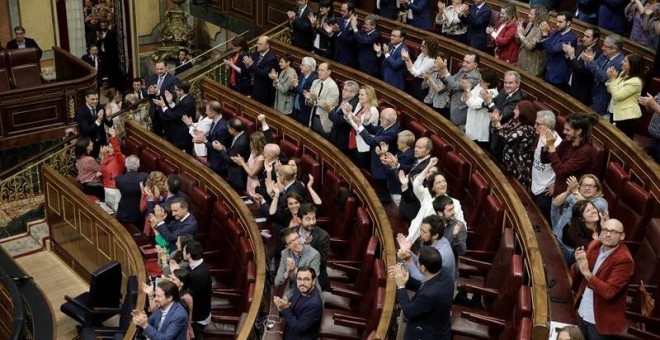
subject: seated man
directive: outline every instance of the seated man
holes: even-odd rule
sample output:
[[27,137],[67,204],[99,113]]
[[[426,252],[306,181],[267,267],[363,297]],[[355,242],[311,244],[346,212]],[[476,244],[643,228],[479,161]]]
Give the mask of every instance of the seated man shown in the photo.
[[[313,268],[315,272],[319,272],[320,266],[320,253],[310,246],[302,243],[296,227],[288,228],[283,231],[283,240],[286,245],[286,249],[282,250],[280,263],[275,280],[276,288],[286,283],[286,287],[283,296],[289,299],[294,294],[294,290],[296,286],[296,274],[299,268],[304,266]],[[315,286],[320,289],[318,281]]]
[[323,313],[323,302],[319,290],[315,288],[316,282],[316,271],[312,268],[307,266],[303,266],[298,269],[296,280],[297,288],[290,299],[285,296],[281,298],[277,296],[274,297],[274,302],[280,312],[284,317],[286,321],[286,329],[284,335],[284,339],[318,339],[321,320]]
[[150,215],[150,220],[153,227],[169,244],[170,251],[176,250],[176,243],[178,236],[185,234],[190,234],[194,236],[197,234],[197,222],[195,218],[188,210],[188,203],[185,199],[177,198],[172,201],[170,206],[174,220],[168,224],[165,221],[165,213],[164,209],[157,205],[154,210],[154,213]]

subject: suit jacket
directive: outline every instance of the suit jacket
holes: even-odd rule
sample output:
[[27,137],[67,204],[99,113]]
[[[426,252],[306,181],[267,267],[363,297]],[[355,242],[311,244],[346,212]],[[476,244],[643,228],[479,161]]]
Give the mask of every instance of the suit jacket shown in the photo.
[[162,339],[183,340],[187,340],[188,322],[188,314],[181,303],[174,301],[171,306],[161,325],[162,310],[158,307],[148,319],[148,324],[142,334],[150,339]]
[[[572,72],[570,90],[572,96],[586,105],[592,105],[592,87],[594,79],[593,75],[586,69],[586,65],[581,56],[586,49],[586,46],[580,45],[575,52],[575,58],[569,61]],[[598,44],[595,44],[590,48],[594,51],[596,60],[599,56],[603,52]]]
[[468,36],[471,46],[476,49],[486,52],[487,38],[486,29],[490,22],[491,16],[491,8],[485,3],[480,9],[476,5],[472,5],[467,15],[463,16],[459,16],[461,22],[468,25]]
[[[314,80],[310,89],[310,92],[317,93],[318,97],[314,100],[306,100],[306,106],[312,106],[312,114],[318,115],[323,129],[326,133],[330,133],[333,123],[329,117],[329,113],[320,103],[328,101],[332,103],[332,108],[337,105],[340,95],[338,87],[335,81],[329,77],[323,83],[323,87],[321,90],[321,80],[319,79]],[[311,126],[311,119],[310,121],[308,126]]]
[[[584,291],[587,286],[593,290],[593,310],[597,332],[604,335],[613,335],[622,333],[626,327],[626,322],[624,312],[626,308],[627,287],[635,269],[634,261],[626,245],[621,243],[603,262],[593,277],[588,281],[583,278],[576,262],[570,270],[574,281],[581,280],[577,293],[574,308],[579,308]],[[586,249],[586,254],[590,269],[592,273],[601,248],[600,240],[593,240]]]
[[[333,111],[329,113],[329,117],[333,124],[330,134],[330,141],[340,150],[345,154],[349,155],[348,143],[351,129],[352,129],[351,125],[344,118],[343,110],[341,108],[341,101],[338,106]],[[349,99],[348,103],[354,108],[358,105],[358,97],[356,96]]]
[[307,51],[311,51],[315,35],[310,21],[308,17],[313,12],[309,5],[306,5],[301,16],[299,13],[300,9],[296,8],[296,17],[293,22],[289,22],[289,25],[292,31],[291,36],[291,44]]
[[175,66],[176,67],[175,74],[179,75],[180,74],[192,68],[193,66],[192,62],[190,60],[186,60],[186,63],[184,64],[179,60],[177,59]]
[[[102,145],[107,145],[108,143],[105,130],[105,126],[112,127],[114,123],[107,113],[100,125],[96,125],[96,117],[93,117],[92,112],[89,107],[85,104],[78,109],[75,114],[75,119],[81,136],[89,137],[94,144],[95,153],[98,154],[98,149]],[[103,109],[99,104],[96,108],[97,113]]]
[[340,63],[349,67],[356,68],[358,65],[356,34],[352,29],[350,21],[343,18],[337,20],[340,30],[336,33],[335,46],[335,60]]
[[144,221],[144,215],[140,210],[140,201],[141,197],[140,182],[145,182],[149,174],[141,172],[128,172],[115,178],[116,187],[120,191],[121,195],[116,216],[120,222],[141,223]]
[[247,69],[250,71],[252,84],[251,94],[251,98],[267,106],[271,107],[273,106],[275,90],[272,85],[272,81],[268,75],[272,69],[278,69],[278,60],[274,53],[269,49],[261,59],[260,52],[255,52],[252,56],[252,60],[255,62]]
[[[506,25],[497,36],[495,40],[495,56],[499,59],[503,60],[509,63],[515,64],[518,60],[519,46],[515,39],[517,31],[517,25],[515,21],[509,21]],[[499,29],[499,25],[495,30],[497,31]]]
[[427,30],[431,30],[432,28],[431,12],[430,3],[428,0],[411,0],[408,5],[408,11],[412,13],[412,22],[408,23],[421,29]]
[[[173,99],[176,99],[175,84],[178,79],[177,77],[168,72],[164,77],[161,85],[160,92],[156,95],[148,95],[153,99],[165,100],[164,94],[165,90],[169,91],[173,95]],[[164,136],[162,119],[160,113],[160,108],[155,105],[151,100],[150,102],[150,116],[152,120],[152,129],[156,134],[160,136]],[[146,87],[148,88],[152,85],[157,85],[159,77],[157,74],[150,74],[146,80]]]
[[[294,258],[293,254],[287,247],[281,251],[280,265],[275,278],[275,286],[278,287],[286,283],[285,291],[282,295],[290,299],[297,287],[296,282],[296,275],[290,275],[287,279],[283,278],[286,271],[286,264],[287,258]],[[310,246],[305,244],[301,253],[298,262],[296,263],[297,267],[306,266],[312,267],[316,273],[320,273],[320,256],[319,252]],[[321,289],[317,279],[316,288]]]
[[399,10],[397,6],[397,1],[395,0],[382,0],[378,3],[380,4],[380,8],[378,12],[380,16],[388,18],[394,20],[396,20],[398,16]]
[[598,12],[598,26],[609,30],[620,35],[625,34],[628,23],[628,21],[625,15],[625,8],[629,1],[623,0],[601,0]]
[[[97,61],[98,65],[97,72],[97,79],[101,79],[103,77],[105,70],[103,59],[100,55],[97,55]],[[89,54],[85,54],[80,58],[94,68],[96,66],[94,61],[91,55]]]
[[504,124],[511,120],[513,117],[513,111],[516,107],[517,103],[524,99],[523,96],[522,90],[518,89],[509,96],[504,90],[500,91],[497,96],[493,98],[492,103],[496,105],[489,107],[489,111],[492,112],[496,108],[498,109],[501,115],[501,123]]
[[473,88],[479,83],[480,73],[478,69],[472,71],[467,73],[461,68],[457,73],[452,76],[447,76],[442,79],[442,81],[445,85],[447,90],[451,90],[452,92],[450,107],[450,117],[452,122],[456,125],[460,126],[466,124],[467,112],[468,108],[466,103],[461,98],[464,92],[460,84],[460,80],[465,78],[471,82]]
[[[416,160],[411,164],[409,168],[404,167],[404,164],[400,162],[400,170],[403,170],[408,176],[410,183],[407,190],[401,193],[401,201],[399,207],[399,214],[409,222],[413,220],[417,215],[421,205],[418,199],[412,189],[412,183],[415,177],[421,173],[426,168],[431,157],[428,157],[419,163]],[[396,170],[397,174],[397,183],[398,181],[398,170]],[[399,181],[399,187],[401,185]]]
[[220,151],[216,150],[212,147],[212,142],[216,140],[226,147],[230,147],[232,138],[228,131],[227,124],[227,120],[221,117],[216,124],[211,126],[212,127],[207,136],[207,160],[211,168],[216,172],[221,172],[226,170],[227,166],[222,157]]
[[243,61],[243,57],[248,55],[245,51],[241,51],[238,55],[232,55],[232,61],[235,57],[236,61],[233,63],[241,70],[240,74],[232,69],[230,73],[234,74],[235,80],[235,85],[233,88],[245,95],[249,95],[251,90],[251,86],[250,82],[251,80],[251,76],[249,71],[247,67]]
[[204,321],[211,313],[211,302],[213,294],[212,291],[212,278],[208,268],[205,262],[202,263],[190,270],[189,287],[192,293],[193,301],[192,322]]
[[303,93],[310,90],[313,83],[318,77],[316,71],[309,74],[305,80],[303,74],[299,75],[298,79],[299,79],[297,87],[293,91],[295,92],[294,101],[294,118],[299,122],[304,125],[308,125],[312,108],[306,105],[305,104],[305,98]]
[[291,115],[294,107],[294,103],[295,97],[291,83],[289,77],[297,74],[293,67],[289,67],[286,72],[281,71],[278,76],[278,83],[273,85],[275,89],[275,94],[274,109],[287,115]]
[[[25,37],[25,47],[28,48],[36,48],[39,59],[41,59],[42,55],[43,52],[34,39],[29,38]],[[19,48],[16,39],[11,39],[7,44],[7,48],[8,50],[17,49]]]
[[537,46],[545,50],[546,52],[546,71],[544,77],[546,81],[554,85],[563,85],[568,83],[570,75],[569,63],[565,56],[563,49],[563,44],[568,43],[574,47],[577,45],[577,38],[572,30],[569,31],[563,34],[557,30],[555,30],[545,39],[540,42]]
[[[196,105],[192,94],[184,95],[179,102],[174,108],[161,109],[161,118],[166,139],[178,148],[192,154],[192,137],[189,133],[189,127],[182,121],[183,114],[193,118],[196,114]],[[169,102],[167,105],[171,105]]]
[[362,131],[359,134],[367,145],[371,146],[371,170],[373,178],[378,179],[386,179],[388,174],[389,169],[385,165],[381,163],[380,158],[375,151],[376,147],[382,142],[388,143],[390,151],[395,152],[397,147],[396,143],[398,134],[400,130],[400,126],[398,122],[393,124],[393,125],[386,129],[379,125],[378,126],[366,125]]
[[592,96],[593,100],[592,107],[596,113],[603,115],[607,114],[609,103],[611,99],[611,95],[607,90],[606,83],[608,79],[607,73],[607,69],[612,66],[618,71],[621,72],[621,67],[624,57],[623,53],[620,53],[610,61],[608,57],[603,54],[601,54],[598,58],[591,62],[586,64],[587,70],[592,74],[594,79],[592,87]]
[[197,233],[198,227],[197,222],[194,216],[190,213],[187,218],[182,221],[178,220],[174,220],[169,223],[164,223],[159,224],[156,228],[163,238],[167,240],[169,243],[170,252],[176,250],[176,242],[178,237],[184,234],[189,234],[195,237]]
[[290,304],[289,308],[284,309],[281,313],[286,320],[286,329],[284,335],[284,340],[314,340],[319,339],[319,334],[323,310],[323,303],[319,290],[314,288],[308,296],[302,296],[300,290],[296,288],[293,294],[289,300]]
[[360,71],[378,78],[379,72],[378,58],[373,48],[374,43],[380,43],[381,35],[379,29],[375,29],[369,33],[368,33],[363,30],[359,30],[356,34],[355,38],[357,43],[358,53],[358,58]]
[[[388,172],[387,182],[388,188],[391,194],[401,194],[401,184],[398,177],[398,173],[399,169],[389,169]],[[400,165],[400,170],[405,168],[409,169],[415,161],[414,154],[414,148],[412,147],[403,152],[399,150],[397,154],[398,161]]]
[[391,43],[387,44],[391,53],[386,58],[383,54],[382,68],[381,66],[383,80],[393,86],[401,90],[403,90],[405,86],[405,78],[407,74],[407,71],[405,63],[401,58],[401,52],[404,50],[409,51],[405,43],[401,43],[399,47],[395,49]]
[[317,275],[317,279],[323,291],[330,290],[330,282],[327,271],[327,261],[329,256],[330,250],[330,237],[328,233],[323,229],[317,226],[311,231],[312,241],[308,244],[320,253],[320,271]]
[[637,99],[641,94],[643,84],[642,83],[642,79],[636,77],[625,79],[620,76],[612,80],[607,82],[606,85],[608,91],[611,95],[613,104],[613,121],[619,121],[640,118],[642,114]]
[[250,155],[249,142],[247,132],[243,132],[233,143],[229,148],[220,151],[220,157],[227,166],[228,183],[235,189],[243,189],[246,187],[247,175],[244,169],[233,161],[230,157],[237,156],[241,156],[246,162]]
[[450,313],[453,299],[454,283],[451,277],[451,273],[445,273],[442,269],[439,273],[427,281],[426,280],[422,286],[421,282],[411,277],[406,284],[406,288],[417,292],[411,300],[405,288],[401,288],[397,289],[397,294],[402,311],[404,316],[408,321],[404,337],[405,340],[432,340],[451,339],[451,318]]

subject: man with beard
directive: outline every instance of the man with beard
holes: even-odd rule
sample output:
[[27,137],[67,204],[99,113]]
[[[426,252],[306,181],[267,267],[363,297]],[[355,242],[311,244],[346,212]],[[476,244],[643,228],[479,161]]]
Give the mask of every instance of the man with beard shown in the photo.
[[308,266],[304,266],[299,268],[296,279],[297,288],[289,300],[286,296],[281,297],[275,296],[273,301],[280,312],[286,320],[286,329],[284,335],[284,339],[307,339],[311,340],[319,338],[319,333],[321,318],[323,314],[323,302],[319,290],[315,288],[316,280],[316,273],[314,269]]
[[319,252],[320,256],[320,271],[318,277],[318,281],[323,291],[326,291],[330,289],[330,282],[327,271],[327,261],[330,251],[330,235],[324,230],[316,225],[316,210],[315,206],[309,203],[305,203],[300,206],[301,226],[298,230],[299,235],[304,242]]

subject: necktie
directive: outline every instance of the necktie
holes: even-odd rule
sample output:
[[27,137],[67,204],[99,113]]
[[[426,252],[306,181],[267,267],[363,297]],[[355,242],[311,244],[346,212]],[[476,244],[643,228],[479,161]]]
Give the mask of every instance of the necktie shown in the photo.
[[91,108],[91,113],[94,120],[96,120],[98,117],[96,112],[96,108]]
[[[254,86],[255,80],[255,75],[253,71],[251,74],[251,85]],[[264,56],[260,54],[257,60],[256,65],[259,65],[262,60]]]
[[303,8],[301,8],[300,10],[299,8],[298,18],[301,18],[303,14]]
[[94,63],[94,67],[97,71],[98,69],[98,60],[96,56],[93,57]]
[[163,82],[163,78],[164,78],[163,76],[159,76],[159,79],[158,79],[156,87],[157,87],[159,91],[160,90]]
[[320,85],[319,90],[318,92],[315,106],[314,106],[312,114],[310,116],[309,126],[311,129],[313,117],[317,115],[316,110],[317,112],[318,105],[323,88],[323,83],[324,82],[320,81]]
[[212,141],[211,139],[212,133],[216,124],[216,123],[214,120],[211,125],[208,133],[207,148],[211,149],[212,147]]
[[[296,110],[300,110],[300,102],[299,104],[300,98],[300,94],[298,93],[295,98],[294,103],[294,107]],[[301,89],[303,89],[307,79],[307,77],[303,76],[303,78],[300,84]]]

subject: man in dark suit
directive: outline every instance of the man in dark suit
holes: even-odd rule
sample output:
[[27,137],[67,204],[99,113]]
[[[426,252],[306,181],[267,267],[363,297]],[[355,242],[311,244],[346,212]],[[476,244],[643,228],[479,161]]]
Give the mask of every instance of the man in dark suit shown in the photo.
[[126,173],[115,178],[116,186],[121,195],[116,216],[117,220],[121,222],[131,223],[137,225],[140,230],[144,223],[144,215],[140,210],[140,200],[142,194],[140,184],[146,181],[148,174],[143,172],[138,172],[140,165],[140,159],[135,155],[129,155],[125,160]]
[[459,16],[461,22],[468,25],[468,38],[470,42],[470,46],[481,51],[486,52],[487,40],[487,35],[486,30],[490,22],[491,16],[491,9],[485,2],[485,0],[475,0],[474,4],[468,7],[468,4],[463,4],[460,9],[461,9]]
[[39,59],[41,59],[42,55],[42,51],[38,45],[35,40],[25,37],[25,31],[24,27],[20,26],[14,27],[15,39],[11,40],[7,43],[7,49],[9,50],[23,48],[36,48]]
[[102,80],[105,76],[105,69],[103,59],[99,56],[98,52],[98,48],[95,44],[91,44],[88,48],[88,53],[82,56],[81,59],[87,63],[94,68],[97,72],[97,88],[101,85]]
[[251,77],[251,98],[267,106],[272,107],[274,102],[275,89],[272,85],[272,80],[268,77],[272,69],[278,70],[278,59],[270,49],[268,36],[260,36],[257,41],[257,50],[251,57],[245,56],[243,61],[248,69]]
[[355,37],[355,33],[352,22],[355,21],[357,26],[357,18],[354,13],[355,5],[351,2],[345,2],[341,4],[339,12],[342,16],[337,20],[337,24],[333,25],[333,29],[335,40],[335,60],[340,63],[349,67],[356,68],[358,64],[357,55],[357,47]]
[[297,286],[291,298],[275,296],[273,301],[277,308],[286,320],[286,328],[283,339],[318,340],[323,310],[323,302],[319,290],[315,288],[316,276],[316,272],[312,267],[306,266],[301,266],[296,273],[296,278]]
[[572,13],[568,12],[560,12],[556,18],[556,29],[551,32],[547,22],[540,23],[540,27],[542,32],[542,40],[537,44],[537,48],[540,48],[546,51],[546,67],[544,76],[544,80],[556,87],[568,93],[568,81],[570,76],[569,61],[566,57],[564,51],[564,45],[568,44],[574,47],[577,45],[577,36],[571,31],[572,17]]
[[[521,80],[520,74],[516,71],[507,71],[504,75],[504,91],[500,91],[496,97],[492,98],[488,92],[483,95],[483,105],[487,107],[490,112],[499,111],[500,123],[504,124],[510,121],[513,117],[513,112],[518,102],[523,99],[523,95],[519,88]],[[504,140],[495,133],[490,135],[490,152],[497,160],[501,161],[504,145]]]
[[99,38],[97,44],[104,59],[110,85],[118,90],[123,91],[124,87],[124,81],[120,66],[119,47],[119,41],[117,37],[117,33],[112,29],[109,29],[108,23],[102,20],[99,24],[100,29]]
[[203,253],[203,248],[200,242],[194,240],[187,243],[183,249],[183,257],[190,265],[189,287],[192,293],[193,301],[194,300],[191,319],[195,340],[202,340],[204,326],[210,323],[211,319],[212,282],[211,275],[207,266],[202,257]]
[[616,35],[610,35],[605,38],[601,55],[596,58],[595,53],[587,51],[581,56],[585,62],[586,68],[593,76],[592,95],[593,101],[591,106],[595,112],[604,117],[609,121],[612,113],[608,109],[611,99],[611,95],[604,84],[608,81],[607,69],[613,67],[617,72],[621,72],[622,64],[624,57],[622,50],[622,40],[620,36]]
[[382,46],[382,51],[380,45],[374,45],[374,48],[378,57],[382,59],[382,80],[397,88],[403,90],[405,86],[405,78],[407,74],[406,64],[401,57],[402,50],[408,51],[408,49],[404,42],[405,38],[405,30],[398,28],[390,32],[390,43]]
[[188,81],[178,81],[175,86],[176,95],[178,99],[178,104],[173,101],[173,94],[166,90],[164,94],[164,100],[154,99],[154,103],[161,108],[157,110],[160,114],[165,136],[167,140],[181,150],[184,150],[187,154],[192,154],[193,143],[188,127],[181,118],[185,115],[189,116],[195,116],[196,112],[196,105],[193,97],[189,93],[190,87]]
[[596,59],[601,55],[602,51],[598,43],[600,36],[600,31],[598,27],[591,27],[584,31],[582,38],[582,44],[576,48],[568,44],[563,45],[564,51],[567,57],[570,61],[571,71],[571,75],[569,79],[570,93],[573,97],[577,99],[586,105],[591,105],[592,101],[591,91],[594,79],[592,74],[586,68],[585,62],[582,58],[583,53],[588,50],[593,52]]
[[[162,199],[162,193],[158,192],[158,188],[155,186],[150,188],[144,186],[144,190],[147,201],[147,214],[154,214],[156,206],[156,200],[160,200],[160,206],[165,210],[165,223],[171,223],[174,219],[171,209],[171,204],[177,199],[188,200],[188,196],[184,193],[180,191],[181,183],[178,174],[172,174],[168,176],[166,184],[166,197]],[[152,225],[146,225],[143,230],[145,236],[149,236],[153,234],[153,231],[148,227]]]
[[227,147],[218,141],[212,141],[212,147],[219,152],[220,160],[227,166],[227,179],[229,184],[235,189],[246,189],[247,174],[239,162],[238,157],[242,158],[244,162],[248,160],[250,152],[248,135],[245,131],[246,127],[241,120],[234,118],[227,123],[228,133],[233,137],[229,147]]
[[318,77],[315,71],[316,69],[316,60],[311,57],[303,57],[300,65],[301,73],[297,78],[291,79],[291,85],[295,87],[293,90],[295,93],[293,115],[296,120],[302,124],[307,125],[310,118],[312,107],[305,105],[304,91],[309,91],[313,83]]
[[305,203],[300,206],[301,226],[298,232],[302,239],[313,248],[319,252],[321,258],[318,277],[318,281],[322,290],[326,291],[330,290],[330,282],[327,271],[327,262],[330,251],[330,235],[324,230],[316,225],[316,209],[314,205],[310,203]]
[[380,44],[381,33],[377,28],[378,20],[376,15],[367,15],[364,21],[362,29],[358,31],[357,25],[357,21],[351,21],[351,27],[355,35],[355,40],[357,44],[359,69],[363,72],[374,77],[378,77],[380,72],[378,62],[378,58],[374,49],[374,44]]
[[314,13],[308,5],[308,0],[296,0],[297,6],[296,11],[287,11],[288,21],[289,27],[292,31],[291,36],[291,44],[296,47],[298,47],[307,51],[311,51],[313,47],[314,33],[309,16]]
[[188,322],[188,313],[179,301],[179,288],[172,281],[166,280],[162,280],[157,286],[154,292],[154,302],[158,308],[147,318],[146,314],[142,311],[137,309],[133,311],[133,322],[139,327],[143,329],[142,334],[150,339],[160,339],[183,340],[187,340]]
[[377,0],[376,5],[377,13],[381,16],[393,20],[397,20],[399,14],[398,1],[394,0]]
[[175,94],[175,84],[178,79],[173,75],[168,72],[165,61],[156,61],[154,69],[154,74],[149,75],[147,78],[147,91],[148,95],[152,100],[150,107],[150,115],[152,122],[152,131],[160,136],[164,136],[163,125],[160,115],[157,111],[159,109],[152,99],[164,100],[165,91],[169,91],[170,93]]
[[180,74],[187,70],[191,69],[193,66],[192,62],[188,59],[189,52],[188,49],[183,48],[178,50],[178,57],[175,66],[175,74],[179,75]]
[[[397,296],[404,316],[408,322],[404,336],[404,340],[447,340],[451,339],[451,310],[454,288],[454,282],[451,277],[452,273],[445,273],[442,269],[442,259],[438,250],[429,246],[423,246],[420,251],[418,268],[426,280],[422,282],[410,277],[409,273],[400,264],[392,266],[390,270],[394,277],[397,288]],[[416,293],[411,300],[406,289],[414,290]]]
[[222,176],[226,176],[227,170],[227,165],[222,159],[220,151],[215,149],[212,145],[216,142],[226,147],[230,146],[232,137],[229,133],[227,126],[227,121],[223,117],[221,111],[222,108],[220,103],[216,101],[210,101],[206,108],[206,114],[213,121],[206,138],[207,154],[207,160],[209,165],[214,171]]
[[198,227],[195,217],[190,213],[188,208],[189,206],[187,201],[182,198],[175,198],[170,205],[171,212],[174,218],[169,224],[165,222],[166,214],[164,209],[157,205],[154,210],[154,213],[150,217],[153,228],[159,232],[163,238],[169,242],[169,247],[170,251],[176,250],[176,242],[178,237],[184,234],[196,235]]
[[344,117],[343,106],[348,105],[351,107],[351,113],[358,103],[359,84],[352,80],[348,80],[343,83],[341,95],[341,101],[337,107],[337,108],[329,112],[329,118],[333,123],[329,139],[333,145],[334,145],[346,155],[351,156],[348,147],[350,132],[352,128],[348,121]]
[[143,88],[143,82],[142,84],[143,79],[139,77],[135,77],[132,81],[132,92],[130,92],[130,94],[134,94],[139,102],[141,100],[148,96],[147,90],[144,86]]
[[95,158],[99,156],[100,147],[107,144],[107,138],[105,130],[105,126],[112,127],[113,122],[109,114],[105,115],[105,111],[99,104],[99,96],[95,89],[90,89],[86,92],[85,99],[86,103],[76,111],[75,118],[81,137],[88,137],[93,143],[93,149],[90,155]]
[[401,0],[401,5],[407,5],[407,23],[418,28],[425,30],[431,30],[432,28],[430,1],[426,0]]

